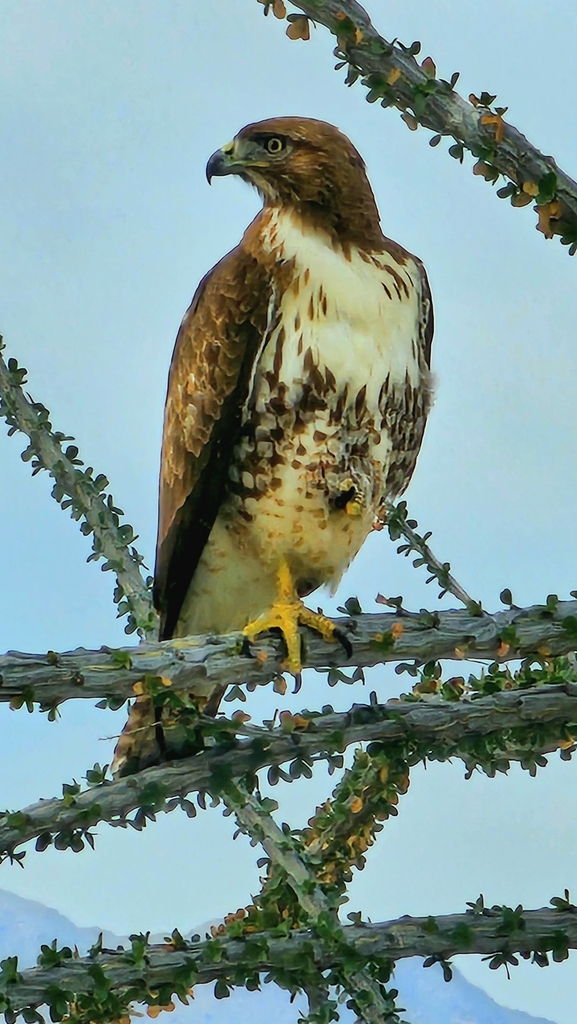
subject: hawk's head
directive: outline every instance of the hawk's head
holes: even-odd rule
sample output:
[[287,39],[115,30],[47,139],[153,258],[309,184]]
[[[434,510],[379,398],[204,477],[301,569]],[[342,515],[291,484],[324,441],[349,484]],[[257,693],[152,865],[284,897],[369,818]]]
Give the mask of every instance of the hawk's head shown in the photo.
[[239,132],[234,139],[212,155],[206,169],[208,182],[215,176],[237,174],[258,189],[266,205],[290,207],[344,241],[361,242],[367,247],[382,240],[377,209],[361,156],[347,137],[331,124],[312,119],[295,117],[269,119],[248,125]]

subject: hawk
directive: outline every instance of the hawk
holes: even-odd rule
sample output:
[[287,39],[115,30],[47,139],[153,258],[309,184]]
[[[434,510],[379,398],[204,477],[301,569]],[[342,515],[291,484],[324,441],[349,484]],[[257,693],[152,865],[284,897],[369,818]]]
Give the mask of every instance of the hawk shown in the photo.
[[209,183],[215,176],[237,175],[257,189],[264,204],[237,246],[204,277],[183,320],[170,367],[163,433],[154,598],[160,617],[160,639],[243,630],[249,640],[270,627],[281,628],[288,648],[287,669],[300,670],[300,622],[330,638],[335,631],[329,620],[305,607],[301,599],[325,584],[334,589],[373,528],[384,501],[396,498],[406,489],[415,466],[432,398],[430,366],[433,320],[430,289],[422,262],[384,235],[363,160],[349,139],[329,123],[298,117],[280,117],[248,125],[210,157],[206,170]]

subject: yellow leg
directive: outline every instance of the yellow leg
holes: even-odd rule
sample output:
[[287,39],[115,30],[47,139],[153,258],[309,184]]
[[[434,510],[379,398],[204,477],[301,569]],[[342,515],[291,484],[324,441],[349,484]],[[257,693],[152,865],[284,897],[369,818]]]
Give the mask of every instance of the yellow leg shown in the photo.
[[288,655],[285,668],[293,674],[298,674],[302,668],[299,625],[303,624],[321,634],[325,640],[335,642],[335,626],[326,616],[310,611],[297,596],[288,564],[283,557],[280,564],[278,574],[278,596],[270,610],[260,615],[242,630],[249,641],[253,641],[260,633],[275,628],[280,629],[284,637]]

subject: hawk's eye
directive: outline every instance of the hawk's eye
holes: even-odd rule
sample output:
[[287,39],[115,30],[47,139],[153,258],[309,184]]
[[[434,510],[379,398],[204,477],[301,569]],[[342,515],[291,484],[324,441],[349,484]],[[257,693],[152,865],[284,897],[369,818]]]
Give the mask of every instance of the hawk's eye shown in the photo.
[[285,147],[285,141],[278,137],[273,137],[267,138],[265,145],[266,150],[271,154],[275,155],[281,152]]

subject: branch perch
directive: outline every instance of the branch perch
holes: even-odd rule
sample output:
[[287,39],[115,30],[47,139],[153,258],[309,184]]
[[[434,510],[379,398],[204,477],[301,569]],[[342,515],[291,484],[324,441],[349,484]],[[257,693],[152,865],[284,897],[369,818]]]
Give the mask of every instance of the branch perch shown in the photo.
[[[252,645],[253,659],[242,653],[242,633],[221,636],[201,636],[122,648],[91,651],[83,649],[62,653],[32,654],[13,652],[0,656],[0,702],[20,697],[50,708],[68,699],[129,698],[134,696],[134,686],[148,676],[164,677],[175,690],[186,690],[197,696],[210,696],[218,686],[240,683],[255,685],[267,683],[279,673],[285,656],[279,641],[269,635]],[[348,635],[354,652],[349,661],[341,645],[331,645],[314,633],[305,632],[304,667],[319,669],[353,666],[370,667],[385,663],[412,661],[419,665],[438,660],[486,659],[502,663],[532,656],[538,658],[562,655],[577,649],[577,600],[503,610],[493,614],[471,615],[467,610],[365,614],[331,620]]]

